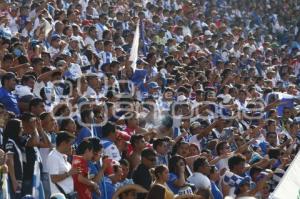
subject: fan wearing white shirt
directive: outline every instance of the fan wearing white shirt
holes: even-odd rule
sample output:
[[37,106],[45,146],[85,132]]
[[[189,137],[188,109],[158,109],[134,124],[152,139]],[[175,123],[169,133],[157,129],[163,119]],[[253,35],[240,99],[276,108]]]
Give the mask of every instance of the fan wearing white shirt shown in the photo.
[[11,11],[10,12],[7,16],[8,20],[8,25],[11,31],[12,35],[15,35],[17,32],[18,34],[19,26],[17,23],[19,9],[17,5],[13,4],[11,7]]
[[56,35],[52,35],[50,45],[52,46],[49,48],[49,52],[52,59],[54,59],[59,55],[65,50],[66,50],[67,44],[66,42],[62,41],[60,36],[55,34]]
[[102,14],[100,15],[99,16],[99,23],[96,24],[97,34],[98,39],[101,40],[102,40],[102,36],[104,31],[109,29],[108,28],[105,24],[106,24],[108,19],[106,14]]
[[67,161],[67,157],[72,154],[72,150],[71,148],[72,144],[74,141],[74,136],[71,134],[64,132],[60,132],[62,133],[57,134],[56,141],[56,148],[49,153],[47,160],[47,165],[51,165],[51,167],[48,167],[48,171],[50,178],[50,182],[51,192],[52,194],[56,193],[60,193],[59,186],[64,192],[64,193],[68,194],[74,191],[74,187],[72,175],[78,174],[80,172],[78,169],[72,168],[71,164]]
[[92,27],[89,27],[88,31],[88,35],[85,39],[84,41],[86,46],[89,45],[94,53],[96,53],[95,44],[96,39],[97,41],[97,30],[95,26],[90,26]]
[[86,96],[94,96],[98,98],[100,98],[104,96],[100,93],[101,89],[101,83],[97,75],[93,74],[89,74],[88,76],[87,74],[88,87],[86,92]]
[[103,47],[105,49],[98,54],[101,61],[100,62],[100,66],[104,65],[102,64],[111,63],[115,58],[113,56],[112,52],[113,48],[113,44],[112,41],[108,40],[106,40],[105,42],[104,40]]

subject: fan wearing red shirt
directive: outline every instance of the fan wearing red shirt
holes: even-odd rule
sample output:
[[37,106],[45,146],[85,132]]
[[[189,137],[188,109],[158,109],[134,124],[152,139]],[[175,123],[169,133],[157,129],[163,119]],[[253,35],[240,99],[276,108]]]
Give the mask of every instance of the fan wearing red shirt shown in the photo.
[[125,121],[126,127],[125,132],[129,134],[128,135],[132,136],[133,135],[137,132],[134,132],[138,129],[139,125],[138,117],[136,112],[129,112],[125,114]]
[[89,141],[85,140],[79,144],[77,149],[75,154],[78,154],[73,156],[72,167],[80,169],[80,173],[73,176],[75,190],[77,191],[79,198],[80,199],[92,199],[92,191],[96,191],[95,192],[100,194],[99,188],[97,184],[88,177],[88,161],[90,161],[91,160],[93,156],[92,145]]

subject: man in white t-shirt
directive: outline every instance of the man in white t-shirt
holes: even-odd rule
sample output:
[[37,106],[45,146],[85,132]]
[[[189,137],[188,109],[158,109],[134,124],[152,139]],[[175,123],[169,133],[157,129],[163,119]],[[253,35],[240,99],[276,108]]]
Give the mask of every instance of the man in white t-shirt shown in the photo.
[[52,165],[48,167],[48,171],[50,178],[50,180],[51,194],[60,193],[65,192],[62,194],[69,194],[73,192],[74,190],[74,186],[73,182],[72,175],[77,174],[81,172],[75,168],[72,168],[71,164],[68,161],[66,156],[71,155],[72,147],[71,149],[72,144],[74,141],[74,136],[71,134],[64,132],[60,132],[62,133],[57,134],[56,141],[56,148],[50,152],[50,153],[47,159],[47,165]]
[[195,161],[193,165],[194,173],[187,179],[190,183],[194,184],[197,189],[197,190],[201,190],[205,189],[207,190],[211,190],[211,183],[208,177],[206,177],[210,174],[210,170],[211,168],[206,158],[205,157],[201,157],[196,160]]

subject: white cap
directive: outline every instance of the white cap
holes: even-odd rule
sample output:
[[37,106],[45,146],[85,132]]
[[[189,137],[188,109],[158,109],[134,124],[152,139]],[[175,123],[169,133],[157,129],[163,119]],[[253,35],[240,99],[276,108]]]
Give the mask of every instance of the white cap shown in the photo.
[[204,35],[207,36],[212,36],[214,34],[209,30],[205,30]]
[[180,102],[186,101],[188,99],[183,95],[181,95],[177,97],[177,101]]
[[15,88],[15,92],[18,97],[20,98],[27,95],[33,95],[31,91],[31,88],[27,86],[19,85],[18,84]]
[[227,94],[223,96],[223,104],[228,104],[232,99],[231,95]]

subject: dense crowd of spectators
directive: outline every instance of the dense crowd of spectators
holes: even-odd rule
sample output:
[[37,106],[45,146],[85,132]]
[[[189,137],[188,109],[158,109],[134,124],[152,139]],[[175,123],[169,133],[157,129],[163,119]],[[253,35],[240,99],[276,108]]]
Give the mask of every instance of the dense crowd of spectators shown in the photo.
[[7,0],[0,2],[0,174],[0,199],[19,199],[23,198],[48,199],[72,198],[85,199],[130,199],[139,198],[156,199],[189,198],[221,199],[230,196],[234,198],[249,196],[261,199],[269,198],[298,151],[300,142],[299,126],[300,118],[299,96],[300,82],[300,6],[296,0],[89,0]]

